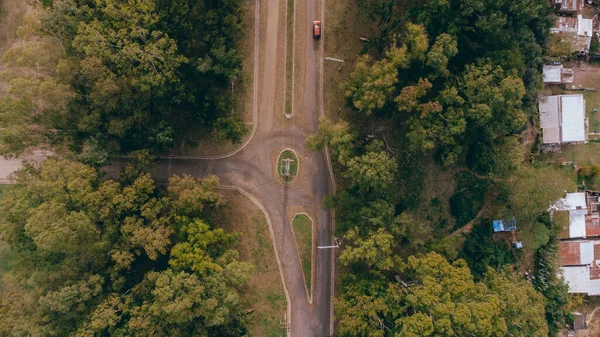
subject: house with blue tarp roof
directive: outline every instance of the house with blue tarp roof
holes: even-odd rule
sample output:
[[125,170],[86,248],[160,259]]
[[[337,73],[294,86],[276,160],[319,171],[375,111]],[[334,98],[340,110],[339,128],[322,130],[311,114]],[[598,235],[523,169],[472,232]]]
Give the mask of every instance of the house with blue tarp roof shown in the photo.
[[493,220],[493,224],[492,222],[494,232],[503,232],[516,231],[516,222],[515,218],[512,219],[507,221],[503,220]]

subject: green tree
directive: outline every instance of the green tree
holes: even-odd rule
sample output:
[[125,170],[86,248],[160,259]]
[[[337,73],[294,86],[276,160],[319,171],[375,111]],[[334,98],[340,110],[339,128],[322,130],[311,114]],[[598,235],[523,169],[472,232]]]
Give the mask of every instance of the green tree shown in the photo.
[[398,168],[397,161],[384,151],[369,151],[363,155],[352,158],[347,162],[347,170],[343,173],[344,177],[349,179],[354,184],[358,186],[363,190],[368,191],[370,190],[380,194],[386,190],[393,182],[395,174]]
[[348,159],[353,156],[355,148],[356,134],[350,131],[349,124],[343,120],[336,123],[333,123],[327,116],[320,116],[319,123],[318,132],[310,135],[306,138],[305,142],[308,148],[313,151],[322,151],[327,145],[334,153],[338,162],[343,165],[345,165]]
[[441,33],[436,39],[434,44],[427,53],[427,66],[433,69],[431,77],[434,78],[439,76],[446,77],[450,75],[448,67],[450,59],[458,54],[457,39],[449,34]]
[[394,92],[398,79],[398,72],[395,65],[386,59],[371,64],[371,57],[367,55],[363,55],[358,59],[354,69],[348,81],[342,85],[345,92],[345,96],[350,99],[354,108],[367,115],[371,114],[373,110],[382,108],[387,101],[389,96]]
[[421,63],[425,61],[426,53],[429,48],[429,43],[427,34],[423,25],[419,25],[408,22],[405,28],[406,34],[404,42],[407,47],[409,59],[413,62],[421,62]]
[[221,196],[213,190],[218,180],[214,176],[201,180],[188,177],[173,177],[165,190],[157,187],[149,175],[130,166],[122,181],[104,180],[96,169],[80,163],[51,158],[36,166],[28,166],[14,175],[15,185],[0,197],[0,244],[14,260],[0,276],[2,307],[0,318],[3,333],[11,335],[106,335],[129,336],[168,335],[176,336],[211,335],[243,336],[247,331],[238,292],[244,285],[252,268],[250,264],[238,261],[237,251],[232,248],[239,235],[209,226],[212,221],[204,211],[222,205]]
[[339,326],[338,331],[341,336],[459,336],[504,336],[510,333],[516,336],[547,336],[548,330],[542,309],[544,305],[542,296],[536,292],[532,285],[509,271],[496,272],[489,270],[482,282],[475,282],[466,263],[462,259],[450,263],[443,257],[435,253],[420,257],[409,256],[408,262],[400,266],[399,271],[391,282],[380,276],[373,275],[370,280],[359,281],[352,278],[347,290],[342,295],[339,307]]
[[343,238],[349,242],[340,256],[340,261],[345,265],[349,265],[355,263],[362,263],[371,268],[376,268],[380,270],[389,270],[393,265],[392,252],[392,248],[394,237],[380,228],[375,232],[369,232],[366,239],[362,239],[358,236],[359,228],[348,231]]

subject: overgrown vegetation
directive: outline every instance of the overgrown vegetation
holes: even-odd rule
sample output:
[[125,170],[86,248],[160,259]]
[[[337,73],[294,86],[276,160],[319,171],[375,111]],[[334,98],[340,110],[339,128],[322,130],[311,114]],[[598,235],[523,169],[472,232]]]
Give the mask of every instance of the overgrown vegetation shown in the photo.
[[235,43],[242,38],[240,0],[214,2],[200,1],[141,0],[132,3],[108,0],[98,1],[76,0],[47,0],[40,3],[34,2],[35,8],[25,20],[19,31],[20,42],[13,45],[4,56],[6,67],[2,75],[9,85],[8,93],[0,102],[1,119],[0,154],[15,155],[40,146],[50,146],[59,151],[64,151],[64,145],[94,166],[103,164],[109,154],[122,153],[140,149],[163,150],[181,143],[193,145],[197,137],[215,130],[234,141],[239,141],[245,129],[238,116],[231,113],[237,105],[231,91],[232,82],[241,83],[241,56]]
[[482,280],[489,267],[495,270],[500,270],[503,266],[514,264],[516,261],[515,251],[504,241],[495,241],[493,238],[493,231],[490,225],[491,220],[487,219],[483,219],[477,223],[469,233],[465,235],[465,239],[462,249],[459,253],[459,257],[465,260],[469,266],[475,280]]

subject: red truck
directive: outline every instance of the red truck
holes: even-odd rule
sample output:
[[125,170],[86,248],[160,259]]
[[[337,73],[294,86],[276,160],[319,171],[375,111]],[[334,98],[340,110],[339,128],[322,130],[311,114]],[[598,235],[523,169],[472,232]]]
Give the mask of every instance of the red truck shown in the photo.
[[321,21],[316,20],[318,21],[313,21],[313,39],[319,39],[321,35]]

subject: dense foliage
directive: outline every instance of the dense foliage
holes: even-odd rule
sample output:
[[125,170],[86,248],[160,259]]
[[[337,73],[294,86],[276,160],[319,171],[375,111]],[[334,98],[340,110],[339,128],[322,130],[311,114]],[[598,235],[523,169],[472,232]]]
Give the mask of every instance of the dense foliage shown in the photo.
[[[564,284],[555,276],[557,270],[535,269],[552,277],[549,287],[534,286],[521,274],[512,271],[518,253],[502,237],[492,238],[491,220],[477,220],[472,232],[461,238],[447,236],[451,231],[472,221],[485,204],[493,204],[495,217],[510,219],[515,216],[520,232],[532,251],[543,251],[552,241],[554,226],[543,215],[549,206],[575,185],[564,174],[550,167],[531,167],[524,160],[534,139],[526,140],[524,135],[536,110],[535,103],[543,85],[541,69],[551,18],[549,5],[543,0],[496,1],[486,0],[473,2],[427,0],[412,6],[404,17],[399,0],[356,0],[357,4],[378,27],[374,37],[366,46],[342,88],[352,111],[340,121],[321,120],[319,132],[306,141],[314,151],[328,146],[340,174],[341,191],[329,198],[328,205],[336,208],[338,236],[343,237],[343,249],[338,259],[348,268],[342,279],[342,291],[338,300],[339,336],[545,336],[555,332],[555,323],[563,321],[564,302],[563,297]],[[429,181],[424,192],[424,170],[433,166],[456,182],[443,206],[434,182]],[[553,265],[551,258],[540,252],[539,260]],[[414,255],[432,251],[441,252],[445,257],[433,253],[420,257]],[[455,243],[462,239],[462,248]]]
[[0,153],[5,154],[18,154],[33,147],[50,144],[61,145],[66,141],[76,153],[84,152],[86,159],[103,159],[109,153],[126,152],[142,148],[157,150],[171,148],[174,144],[193,143],[198,137],[214,128],[234,141],[239,141],[244,125],[230,113],[236,105],[231,92],[232,82],[241,80],[241,56],[236,44],[241,38],[241,8],[238,0],[213,2],[201,0],[194,1],[140,0],[129,2],[110,0],[95,1],[81,0],[55,0],[44,2],[28,16],[19,31],[20,42],[12,46],[5,56],[6,69],[2,72],[9,85],[8,93],[0,102],[0,125],[6,131],[0,137]]
[[497,270],[506,265],[512,264],[516,262],[515,252],[509,247],[505,241],[493,241],[493,230],[488,219],[484,219],[474,225],[472,231],[465,235],[465,240],[462,249],[459,253],[459,256],[466,261],[475,279],[480,280],[484,278],[485,274],[489,268]]
[[0,201],[0,219],[1,244],[4,260],[0,283],[0,334],[24,336],[92,336],[100,335],[123,336],[241,336],[246,334],[246,323],[238,292],[253,266],[237,260],[237,252],[231,248],[237,238],[236,234],[213,228],[202,210],[219,206],[222,202],[220,195],[213,190],[218,181],[214,176],[199,181],[188,176],[171,178],[166,190],[159,189],[149,175],[140,172],[130,165],[118,180],[101,180],[96,169],[74,162],[49,159],[38,168],[29,167],[17,173],[15,186],[2,194]]
[[488,182],[484,179],[482,179],[467,171],[462,171],[455,175],[455,179],[457,183],[456,189],[449,201],[452,215],[456,220],[455,227],[459,228],[466,224],[473,219],[474,219],[483,205],[484,199],[488,186]]
[[338,336],[399,336],[416,337],[439,336],[548,336],[548,329],[543,312],[544,301],[542,295],[536,292],[531,284],[506,270],[496,271],[488,270],[482,282],[474,282],[468,267],[463,260],[458,260],[451,264],[443,257],[434,252],[422,257],[410,257],[407,263],[397,263],[387,273],[373,265],[368,279],[354,279],[344,292],[342,300],[338,302],[339,319]]

